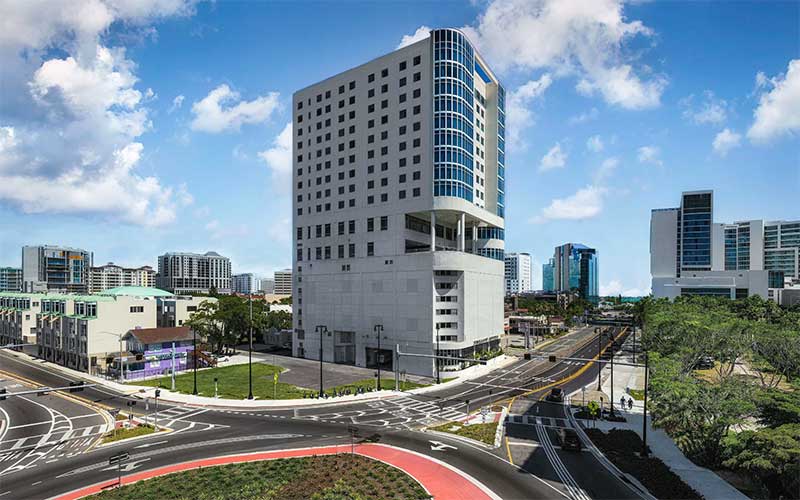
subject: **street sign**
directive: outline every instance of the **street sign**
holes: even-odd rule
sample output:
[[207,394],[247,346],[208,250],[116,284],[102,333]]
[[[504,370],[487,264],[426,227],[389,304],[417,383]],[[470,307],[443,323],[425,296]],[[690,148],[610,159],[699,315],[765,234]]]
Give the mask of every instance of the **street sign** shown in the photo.
[[122,462],[127,461],[129,458],[129,453],[125,452],[122,452],[115,455],[112,455],[109,459],[109,465],[115,465]]
[[348,425],[347,428],[347,430],[351,435],[356,436],[357,436],[359,430],[358,427],[357,427],[353,425]]

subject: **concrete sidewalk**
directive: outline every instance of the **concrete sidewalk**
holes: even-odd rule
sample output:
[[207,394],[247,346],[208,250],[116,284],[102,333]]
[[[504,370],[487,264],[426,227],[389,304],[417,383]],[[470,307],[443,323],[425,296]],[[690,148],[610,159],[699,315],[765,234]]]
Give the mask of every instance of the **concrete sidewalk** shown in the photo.
[[[696,465],[684,455],[665,431],[653,428],[648,414],[647,421],[647,443],[653,455],[661,460],[690,487],[707,499],[747,500],[747,497],[710,470]],[[644,390],[644,368],[614,364],[614,384],[615,410],[625,417],[627,422],[596,421],[596,428],[607,431],[615,428],[619,429],[632,430],[642,437],[643,419],[643,401],[634,399],[633,409],[619,410],[619,399],[624,394],[627,399],[632,397],[628,391],[631,389]],[[611,390],[610,363],[602,372],[602,393],[596,392],[597,382],[587,385],[586,400],[596,400],[597,395],[602,394],[607,402],[610,398]],[[632,363],[633,359],[631,346],[627,345],[615,357],[615,361]],[[573,401],[578,402],[582,396],[580,389],[570,395]],[[632,337],[628,337],[626,344],[632,341]]]

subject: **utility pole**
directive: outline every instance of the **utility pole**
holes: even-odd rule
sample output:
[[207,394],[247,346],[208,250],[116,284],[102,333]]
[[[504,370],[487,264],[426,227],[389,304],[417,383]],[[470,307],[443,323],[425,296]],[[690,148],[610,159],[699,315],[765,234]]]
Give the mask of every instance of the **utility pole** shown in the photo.
[[615,341],[612,334],[611,344],[610,349],[611,347],[611,378],[610,401],[610,414],[613,418],[614,414],[614,363],[614,349]]
[[119,339],[119,367],[120,371],[119,376],[120,383],[124,383],[123,360],[122,336],[120,334]]
[[248,399],[250,400],[254,399],[253,393],[252,374],[252,359],[253,337],[253,325],[252,298],[252,294],[248,294],[249,302],[249,349],[248,354],[249,376],[249,390]]
[[378,339],[378,350],[376,358],[377,362],[377,386],[376,390],[381,390],[381,360],[382,356],[381,351],[381,337],[383,329],[383,324],[376,324],[374,327],[374,331],[376,332]]
[[642,437],[642,446],[641,457],[648,457],[647,444],[647,410],[648,388],[649,362],[649,357],[647,352],[643,353],[645,360],[645,371],[644,394],[643,420]]

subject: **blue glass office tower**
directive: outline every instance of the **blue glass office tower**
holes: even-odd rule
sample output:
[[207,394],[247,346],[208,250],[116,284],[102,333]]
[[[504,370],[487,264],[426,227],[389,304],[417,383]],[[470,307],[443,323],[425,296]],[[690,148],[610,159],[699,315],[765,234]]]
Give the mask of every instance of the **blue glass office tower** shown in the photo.
[[598,277],[598,258],[597,251],[582,244],[568,243],[555,248],[553,278],[554,290],[560,292],[576,292],[584,299],[595,303],[599,302]]
[[679,278],[682,271],[710,271],[712,267],[712,249],[713,191],[699,191],[684,193],[678,215],[677,241],[679,258],[676,273]]
[[550,258],[549,261],[542,266],[542,290],[546,292],[551,292],[555,290],[554,283],[554,268],[555,266],[553,258]]

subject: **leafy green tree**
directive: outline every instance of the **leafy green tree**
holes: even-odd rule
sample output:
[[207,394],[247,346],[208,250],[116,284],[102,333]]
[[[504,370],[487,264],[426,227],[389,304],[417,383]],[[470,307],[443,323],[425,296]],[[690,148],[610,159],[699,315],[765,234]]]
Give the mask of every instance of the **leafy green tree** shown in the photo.
[[771,427],[777,427],[785,424],[796,423],[800,423],[800,392],[794,391],[785,391],[773,389],[767,390],[759,391],[755,400],[758,410],[757,417],[760,424]]
[[725,455],[723,465],[732,469],[747,473],[761,480],[769,491],[771,498],[796,498],[800,490],[800,423],[783,424],[776,428],[766,428],[755,431],[749,430],[728,436],[725,441]]

